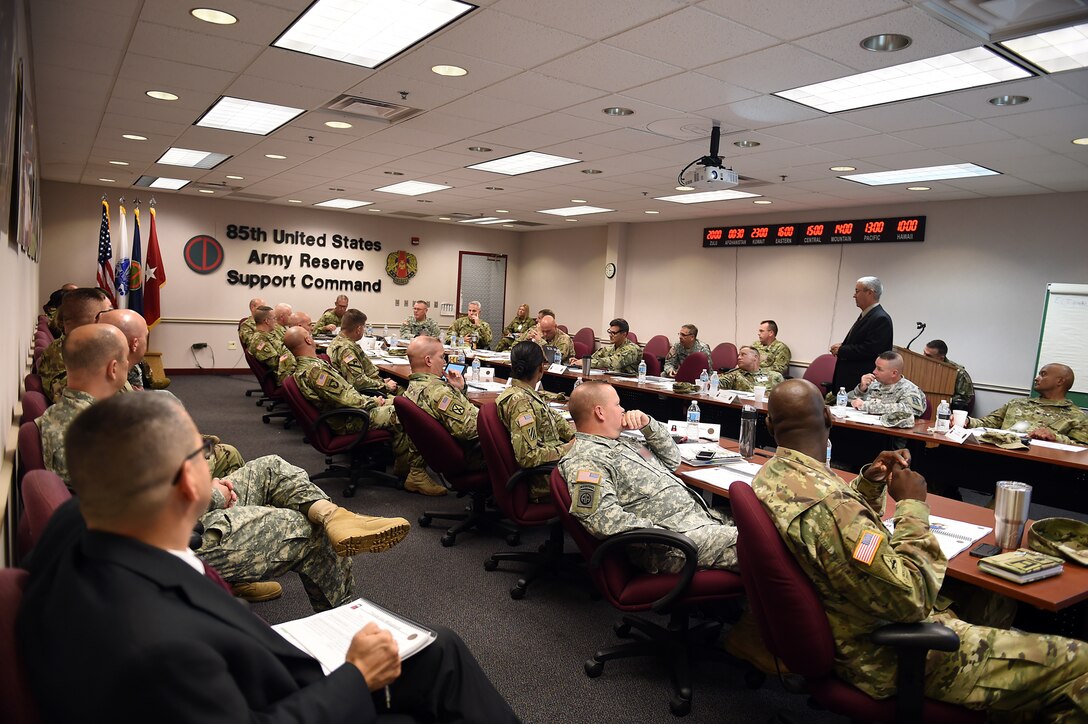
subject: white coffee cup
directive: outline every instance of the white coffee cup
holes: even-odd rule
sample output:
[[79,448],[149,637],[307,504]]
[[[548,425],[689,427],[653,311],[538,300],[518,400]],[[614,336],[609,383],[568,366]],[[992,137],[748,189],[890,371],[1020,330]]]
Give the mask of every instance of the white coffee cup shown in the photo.
[[753,388],[754,401],[761,404],[764,400],[766,395],[766,387],[763,385],[758,385]]
[[962,428],[966,425],[967,415],[967,410],[954,410],[952,413],[952,426],[958,428]]

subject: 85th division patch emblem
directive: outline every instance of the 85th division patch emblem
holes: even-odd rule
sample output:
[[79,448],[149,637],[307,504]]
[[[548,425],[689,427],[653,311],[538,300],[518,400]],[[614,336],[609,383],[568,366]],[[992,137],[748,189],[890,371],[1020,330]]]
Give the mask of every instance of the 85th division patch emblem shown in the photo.
[[388,253],[386,264],[386,272],[396,285],[406,285],[410,279],[414,277],[418,271],[418,263],[414,254],[401,250]]

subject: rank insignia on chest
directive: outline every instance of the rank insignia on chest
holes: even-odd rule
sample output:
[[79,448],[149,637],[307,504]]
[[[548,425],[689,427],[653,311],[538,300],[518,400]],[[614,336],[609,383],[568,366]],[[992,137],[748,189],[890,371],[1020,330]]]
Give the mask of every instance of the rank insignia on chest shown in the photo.
[[534,418],[532,414],[527,412],[518,417],[516,421],[519,427],[524,427],[533,423],[534,422]]
[[438,409],[442,411],[446,411],[449,407],[452,401],[452,397],[448,395],[443,396],[438,405]]
[[321,372],[316,379],[315,384],[320,387],[324,387],[328,381],[329,377],[326,372]]
[[883,534],[872,531],[865,531],[857,543],[853,553],[853,558],[858,561],[867,565],[871,564],[884,538]]

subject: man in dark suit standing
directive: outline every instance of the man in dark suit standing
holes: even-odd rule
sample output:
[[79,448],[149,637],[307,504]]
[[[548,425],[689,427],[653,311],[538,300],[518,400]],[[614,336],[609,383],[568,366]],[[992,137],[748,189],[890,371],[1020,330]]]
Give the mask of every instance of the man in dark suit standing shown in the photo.
[[79,497],[62,506],[52,518],[30,560],[30,577],[17,623],[18,641],[36,700],[46,722],[339,722],[356,724],[381,720],[386,712],[404,714],[429,721],[514,722],[518,721],[459,638],[449,630],[440,630],[436,641],[402,664],[392,634],[371,623],[353,635],[344,662],[326,677],[316,659],[297,649],[231,597],[222,580],[187,548],[194,524],[208,506],[213,485],[200,434],[180,404],[161,394],[118,395],[96,404],[74,419],[66,439],[70,479]]
[[830,392],[834,395],[841,386],[849,392],[859,383],[861,377],[872,369],[872,359],[880,354],[891,350],[893,346],[893,324],[891,318],[879,303],[882,293],[882,283],[876,276],[866,276],[856,280],[854,300],[861,313],[841,343],[831,345],[830,353],[838,358]]

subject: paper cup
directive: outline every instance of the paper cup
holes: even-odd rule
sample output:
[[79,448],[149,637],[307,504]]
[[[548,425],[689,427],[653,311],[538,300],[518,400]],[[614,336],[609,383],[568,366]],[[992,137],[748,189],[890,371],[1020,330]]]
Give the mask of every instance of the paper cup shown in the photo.
[[758,385],[753,388],[754,401],[758,403],[762,403],[764,401],[766,393],[766,387],[762,385]]
[[966,410],[954,410],[952,413],[952,423],[953,427],[962,428],[965,426],[968,414]]

